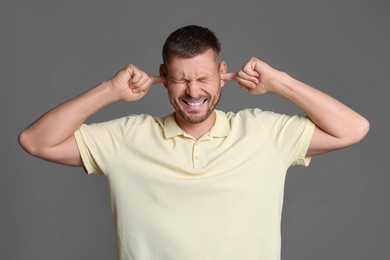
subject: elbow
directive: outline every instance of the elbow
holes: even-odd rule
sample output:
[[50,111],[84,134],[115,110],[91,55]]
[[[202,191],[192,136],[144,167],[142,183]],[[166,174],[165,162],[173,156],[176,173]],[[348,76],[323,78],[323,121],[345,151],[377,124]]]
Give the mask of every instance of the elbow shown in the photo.
[[348,147],[358,143],[363,140],[368,133],[370,128],[370,124],[368,120],[362,117],[359,121],[355,122],[355,124],[351,125],[345,130],[344,137],[338,138],[337,138],[339,142],[338,141],[337,149],[340,149]]
[[28,139],[28,137],[26,133],[26,130],[25,130],[21,132],[18,137],[18,142],[19,144],[23,149],[24,150],[29,153],[29,147],[28,142],[29,144]]
[[364,120],[364,124],[363,122],[364,131],[362,139],[367,135],[370,129],[370,123],[365,117]]
[[37,156],[38,154],[38,150],[34,145],[32,139],[33,139],[28,133],[26,129],[19,134],[18,139],[19,144],[23,149],[25,151],[30,154],[34,156]]
[[354,129],[350,129],[354,131],[353,132],[351,143],[351,145],[359,142],[363,140],[368,133],[370,129],[370,124],[368,120],[366,118],[362,117],[361,119]]
[[370,129],[370,123],[366,118],[362,118],[360,125],[360,132],[359,141],[361,141],[368,133]]

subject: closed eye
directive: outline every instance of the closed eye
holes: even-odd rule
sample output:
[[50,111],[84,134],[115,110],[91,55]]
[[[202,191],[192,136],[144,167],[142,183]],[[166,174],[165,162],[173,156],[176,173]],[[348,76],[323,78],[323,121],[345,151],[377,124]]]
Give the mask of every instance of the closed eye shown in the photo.
[[169,78],[169,83],[174,84],[184,84],[187,82],[184,80],[170,79]]
[[[169,79],[169,83],[179,85],[183,85],[188,83],[190,81],[188,81],[184,79]],[[213,80],[212,79],[211,77],[202,77],[195,80],[200,83],[207,83]]]
[[206,83],[211,81],[211,78],[209,77],[201,77],[203,78],[199,78],[197,81],[202,83]]

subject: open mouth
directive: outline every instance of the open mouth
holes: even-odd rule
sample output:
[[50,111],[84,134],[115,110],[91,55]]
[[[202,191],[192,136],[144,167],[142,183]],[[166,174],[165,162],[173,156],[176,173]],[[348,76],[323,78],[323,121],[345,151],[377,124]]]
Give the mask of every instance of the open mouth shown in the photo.
[[208,99],[205,99],[193,101],[182,99],[183,102],[191,107],[198,107],[204,104],[207,100]]

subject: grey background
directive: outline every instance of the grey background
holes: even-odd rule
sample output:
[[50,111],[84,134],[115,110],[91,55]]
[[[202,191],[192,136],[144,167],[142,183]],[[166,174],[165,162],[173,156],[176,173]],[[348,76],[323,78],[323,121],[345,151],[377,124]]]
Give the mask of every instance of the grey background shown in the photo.
[[[336,97],[369,118],[372,130],[364,141],[350,148],[314,158],[309,168],[297,167],[291,168],[287,176],[282,228],[283,236],[283,260],[376,259],[390,259],[389,244],[389,144],[389,73],[390,47],[389,28],[389,1],[320,1],[316,0],[280,1],[180,1],[176,0],[158,1],[93,0],[79,1],[7,0],[0,3],[0,27],[1,31],[0,52],[1,118],[0,245],[0,259],[115,259],[115,245],[106,178],[99,176],[86,176],[81,169],[57,165],[28,156],[17,144],[17,134],[39,116],[54,106],[86,90],[111,76],[128,63],[133,63],[151,75],[157,74],[161,58],[161,47],[167,35],[178,27],[189,24],[206,25],[216,32],[223,45],[222,57],[227,61],[230,71],[236,71],[252,56],[259,57],[271,65]],[[233,82],[224,87],[219,109],[236,111],[242,108],[255,107],[291,114],[302,112],[279,97],[272,95],[252,96],[240,90]],[[101,121],[133,113],[149,113],[157,116],[172,112],[163,87],[158,85],[142,100],[135,103],[119,103],[103,109],[90,118],[88,122]]]

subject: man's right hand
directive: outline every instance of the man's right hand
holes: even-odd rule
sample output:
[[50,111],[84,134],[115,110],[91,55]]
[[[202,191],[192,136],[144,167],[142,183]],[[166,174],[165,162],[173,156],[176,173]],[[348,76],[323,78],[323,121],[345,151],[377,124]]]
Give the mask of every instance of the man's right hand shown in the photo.
[[131,63],[125,67],[109,80],[110,86],[111,86],[116,99],[128,102],[132,101],[136,101],[144,97],[147,93],[152,85],[165,82],[165,77],[150,77],[144,72]]

